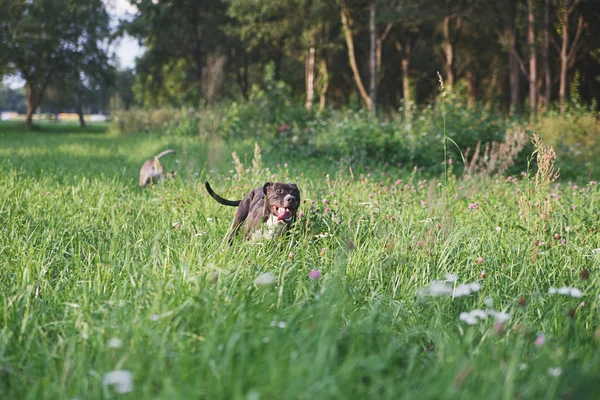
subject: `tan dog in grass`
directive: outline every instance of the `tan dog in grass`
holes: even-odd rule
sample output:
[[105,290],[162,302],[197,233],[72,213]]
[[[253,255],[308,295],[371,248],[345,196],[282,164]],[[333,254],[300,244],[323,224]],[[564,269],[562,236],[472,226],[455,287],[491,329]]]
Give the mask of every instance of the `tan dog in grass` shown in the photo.
[[[170,154],[175,154],[175,150],[169,149],[162,152],[153,158],[146,160],[140,170],[140,176],[139,185],[143,187],[149,184],[153,184],[164,179],[165,175],[165,170],[163,166],[159,160],[164,156]],[[169,173],[169,175],[171,178],[173,173]]]

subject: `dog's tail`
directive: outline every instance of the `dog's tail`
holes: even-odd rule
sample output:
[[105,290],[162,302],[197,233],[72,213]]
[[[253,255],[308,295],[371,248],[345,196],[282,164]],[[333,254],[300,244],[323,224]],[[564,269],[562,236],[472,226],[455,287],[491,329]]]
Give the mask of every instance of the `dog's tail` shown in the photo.
[[177,152],[173,151],[175,150],[169,149],[167,150],[166,150],[157,155],[156,158],[159,159],[164,156],[170,154],[174,154]]
[[219,203],[223,205],[238,207],[241,201],[242,200],[233,201],[225,199],[220,196],[213,191],[208,182],[209,181],[205,181],[205,186],[207,190],[211,197],[212,197]]

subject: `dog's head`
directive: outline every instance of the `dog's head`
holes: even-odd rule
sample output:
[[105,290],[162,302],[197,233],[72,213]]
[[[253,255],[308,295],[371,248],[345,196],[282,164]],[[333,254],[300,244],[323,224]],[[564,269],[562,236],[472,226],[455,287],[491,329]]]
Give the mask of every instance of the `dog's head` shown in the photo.
[[271,215],[275,216],[277,220],[287,224],[288,223],[295,219],[300,202],[300,193],[296,184],[266,182],[263,188],[265,199],[265,204]]

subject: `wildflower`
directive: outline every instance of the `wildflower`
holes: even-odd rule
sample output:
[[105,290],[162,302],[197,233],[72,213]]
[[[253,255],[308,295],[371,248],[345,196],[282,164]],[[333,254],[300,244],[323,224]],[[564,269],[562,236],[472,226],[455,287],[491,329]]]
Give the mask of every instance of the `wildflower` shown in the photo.
[[546,341],[546,339],[545,335],[541,334],[538,334],[536,337],[535,344],[537,347],[541,347],[541,346],[545,345]]
[[476,261],[477,266],[478,265],[481,265],[484,261],[483,257],[478,257]]
[[484,300],[484,304],[488,307],[490,308],[494,306],[493,305],[494,303],[492,298],[490,297],[486,297]]
[[505,328],[504,323],[500,322],[501,321],[496,321],[493,326],[493,331],[494,333],[499,335],[503,333]]
[[317,269],[314,269],[310,271],[308,275],[310,279],[317,280],[321,277],[321,272]]
[[501,227],[499,226],[497,226],[496,229],[497,232],[500,232],[501,231]]
[[423,290],[422,294],[435,297],[445,295],[450,295],[452,292],[452,287],[451,287],[444,282],[442,281],[433,281],[430,285],[428,289]]
[[475,309],[469,312],[463,312],[459,315],[459,319],[464,322],[470,325],[474,325],[481,320],[485,320],[489,317],[494,317],[495,323],[501,325],[496,327],[502,331],[504,328],[504,323],[510,318],[510,314],[493,310],[485,310]]
[[553,235],[556,240],[560,240],[561,238],[560,234],[556,233],[553,234],[555,235]]
[[322,203],[326,205],[327,204],[330,202],[326,199],[324,199],[323,198]]
[[481,286],[479,283],[471,283],[467,284],[463,284],[456,287],[453,293],[454,297],[458,297],[467,296],[480,290]]
[[324,256],[327,251],[327,250],[326,248],[322,248],[320,252],[320,256]]
[[485,270],[482,270],[480,274],[480,277],[483,279],[485,279],[487,275],[486,274]]
[[107,345],[109,348],[120,348],[122,343],[120,339],[115,337],[108,340]]
[[501,312],[493,310],[489,310],[487,313],[494,318],[497,322],[504,323],[508,321],[510,317],[510,313]]
[[557,377],[561,375],[562,374],[562,370],[560,367],[556,367],[554,368],[549,368],[548,371],[549,375],[554,376],[552,377]]
[[292,252],[290,252],[288,256],[289,261],[290,260],[293,260],[294,258],[294,253]]
[[420,200],[420,203],[422,207],[426,207],[427,205],[427,204],[424,200]]
[[459,316],[459,319],[464,322],[470,325],[474,325],[478,323],[480,321],[478,320],[483,320],[487,319],[488,316],[486,312],[482,310],[476,309],[469,312],[461,312]]
[[582,308],[585,306],[585,302],[583,300],[581,303],[580,301],[579,307]]
[[277,325],[280,329],[282,329],[286,328],[287,325],[286,322],[282,321],[279,321]]
[[566,226],[565,229],[566,232],[570,232],[571,228],[570,226]]
[[326,207],[324,211],[324,212],[328,214],[331,213],[331,209],[328,207]]
[[157,314],[153,314],[150,316],[150,320],[153,322],[154,322],[158,321],[159,317],[159,315]]
[[523,371],[527,369],[528,368],[528,364],[526,363],[520,363],[518,367],[519,371]]
[[269,271],[258,276],[254,281],[254,282],[257,286],[261,286],[271,284],[275,281],[275,276],[271,273]]
[[114,390],[118,393],[122,394],[131,392],[133,389],[133,376],[131,372],[127,370],[117,370],[106,373],[103,378],[103,386],[113,386]]
[[478,210],[479,208],[478,203],[474,202],[476,203],[470,203],[468,206],[469,209],[474,210]]
[[549,287],[549,294],[554,295],[552,294],[567,295],[576,298],[582,297],[582,292],[580,289],[576,288],[567,287],[555,288],[551,287],[550,289]]
[[299,219],[303,218],[304,217],[304,213],[301,211],[299,211],[297,215]]

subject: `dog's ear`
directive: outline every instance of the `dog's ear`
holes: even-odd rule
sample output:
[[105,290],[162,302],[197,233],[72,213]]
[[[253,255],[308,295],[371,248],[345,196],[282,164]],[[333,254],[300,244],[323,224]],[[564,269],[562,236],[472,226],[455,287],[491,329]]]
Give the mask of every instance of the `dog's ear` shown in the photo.
[[267,190],[272,186],[272,182],[266,182],[263,187],[263,192],[266,196],[267,193]]

